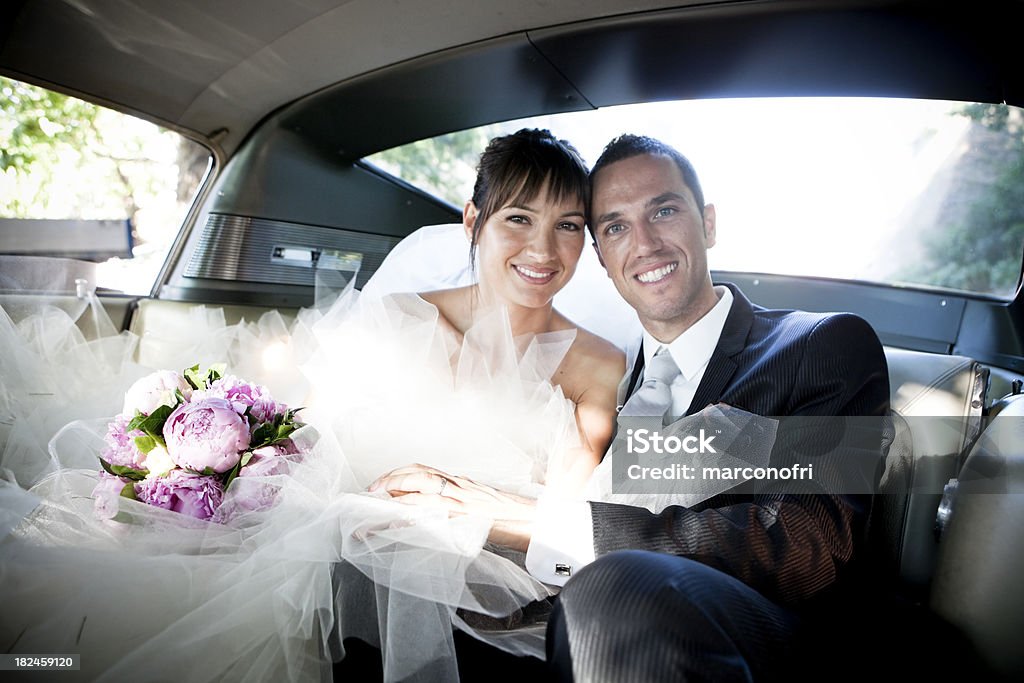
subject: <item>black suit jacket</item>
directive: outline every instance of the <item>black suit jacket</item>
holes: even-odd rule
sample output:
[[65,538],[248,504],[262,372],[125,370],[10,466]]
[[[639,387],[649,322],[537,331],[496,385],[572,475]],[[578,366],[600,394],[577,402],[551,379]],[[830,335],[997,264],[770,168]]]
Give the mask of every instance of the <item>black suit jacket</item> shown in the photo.
[[[695,559],[737,577],[769,597],[785,603],[797,603],[836,583],[857,554],[865,532],[870,505],[869,495],[721,494],[690,508],[674,506],[656,514],[638,507],[592,502],[595,549],[598,555],[621,549],[648,549]],[[713,403],[725,403],[763,416],[885,416],[889,409],[888,371],[881,344],[871,327],[856,315],[770,310],[753,305],[734,285],[727,285],[735,297],[719,340],[687,414],[692,414]],[[884,435],[879,432],[879,450],[884,449]]]

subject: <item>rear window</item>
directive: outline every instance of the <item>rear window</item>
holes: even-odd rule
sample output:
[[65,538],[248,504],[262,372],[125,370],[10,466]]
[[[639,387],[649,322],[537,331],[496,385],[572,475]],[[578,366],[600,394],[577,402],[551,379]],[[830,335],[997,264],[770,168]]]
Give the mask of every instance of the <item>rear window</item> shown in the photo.
[[489,138],[525,127],[543,127],[572,142],[591,164],[611,138],[625,132],[650,135],[676,147],[696,165],[707,201],[717,205],[718,243],[708,255],[714,270],[802,275],[952,289],[1009,299],[1017,289],[1024,251],[1024,140],[1022,111],[1014,107],[937,101],[864,98],[783,98],[686,101],[623,106],[508,122],[422,141],[370,156],[367,161],[460,207],[471,195],[476,160]]
[[0,77],[0,243],[0,255],[60,257],[95,263],[93,286],[133,294],[148,294],[211,162],[209,150],[187,138],[143,120],[38,87]]

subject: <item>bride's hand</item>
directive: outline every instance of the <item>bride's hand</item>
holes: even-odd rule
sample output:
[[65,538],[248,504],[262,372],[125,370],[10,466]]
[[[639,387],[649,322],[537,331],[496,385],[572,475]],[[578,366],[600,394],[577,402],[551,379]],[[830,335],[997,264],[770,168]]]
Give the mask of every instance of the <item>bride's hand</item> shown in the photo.
[[460,476],[448,474],[435,468],[415,464],[394,470],[380,477],[369,486],[371,492],[384,491],[400,502],[413,505],[427,505],[444,507],[452,514],[470,514],[490,518],[492,522],[489,540],[500,545],[524,551],[528,548],[536,511],[536,500],[505,492]]

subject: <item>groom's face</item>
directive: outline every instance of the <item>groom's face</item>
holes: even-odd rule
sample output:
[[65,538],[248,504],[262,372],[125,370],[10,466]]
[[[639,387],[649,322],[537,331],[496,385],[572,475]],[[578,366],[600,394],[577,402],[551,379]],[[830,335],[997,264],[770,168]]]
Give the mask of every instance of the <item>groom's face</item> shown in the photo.
[[715,214],[713,205],[705,206],[703,214],[674,160],[660,155],[640,155],[612,163],[599,170],[593,181],[592,214],[598,251],[609,276],[624,299],[635,308],[644,327],[660,341],[670,342],[711,309],[717,301],[710,278],[706,251],[715,243]]

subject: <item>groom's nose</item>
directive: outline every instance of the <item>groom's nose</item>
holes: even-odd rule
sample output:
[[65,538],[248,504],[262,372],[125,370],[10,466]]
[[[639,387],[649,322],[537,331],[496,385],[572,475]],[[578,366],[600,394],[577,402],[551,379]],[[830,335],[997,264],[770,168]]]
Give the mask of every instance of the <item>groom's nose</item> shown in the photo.
[[637,223],[633,229],[634,246],[638,255],[645,255],[651,253],[655,253],[661,249],[662,245],[661,239],[659,233],[649,222],[643,221]]

